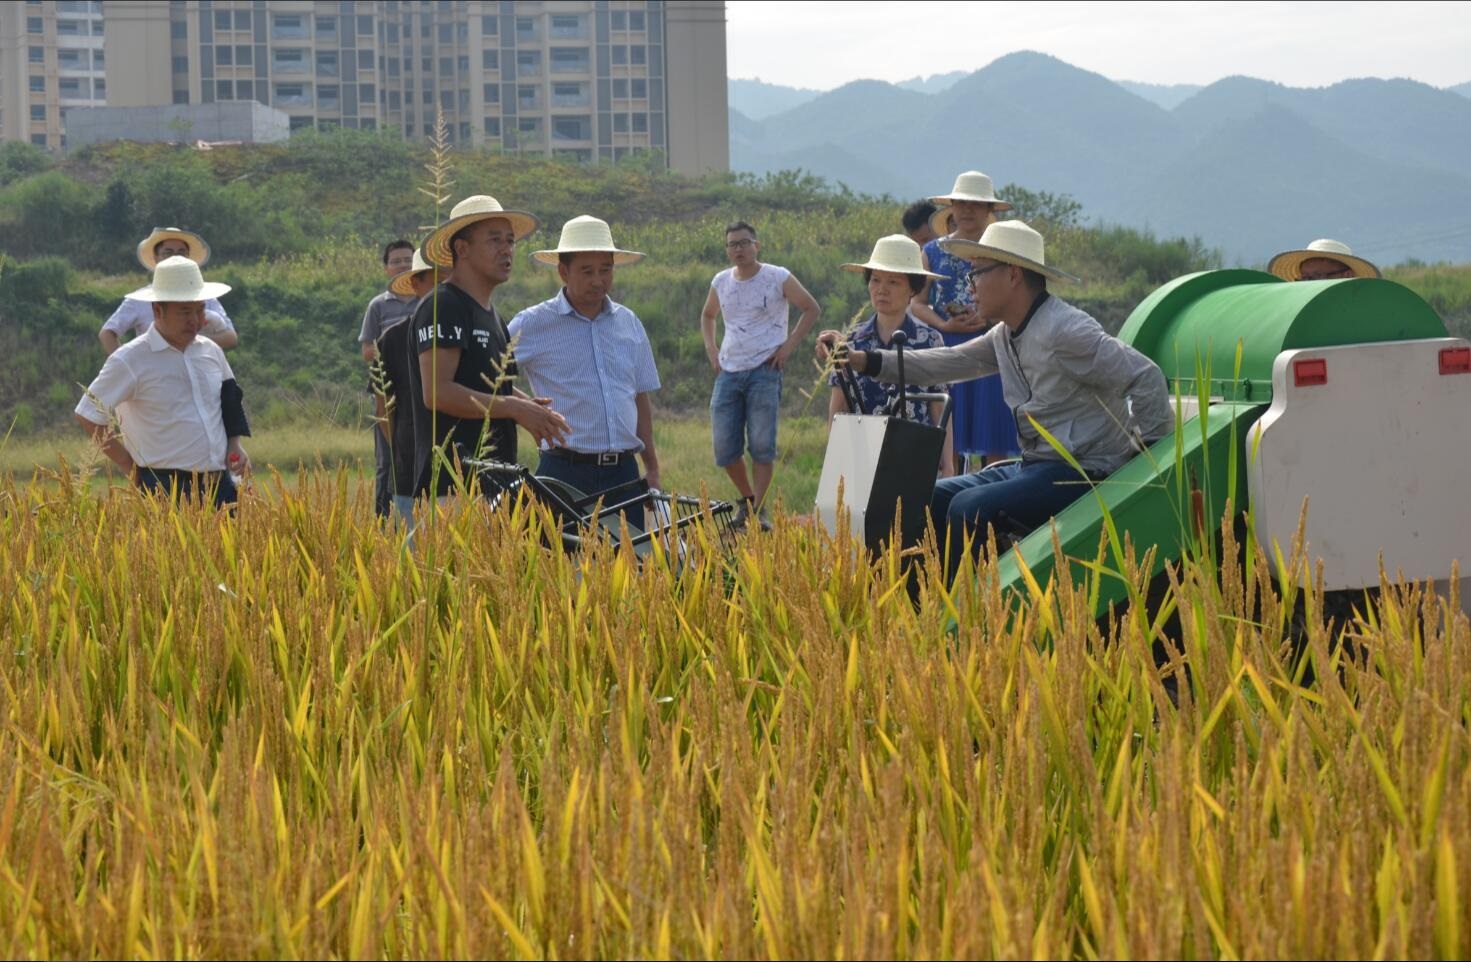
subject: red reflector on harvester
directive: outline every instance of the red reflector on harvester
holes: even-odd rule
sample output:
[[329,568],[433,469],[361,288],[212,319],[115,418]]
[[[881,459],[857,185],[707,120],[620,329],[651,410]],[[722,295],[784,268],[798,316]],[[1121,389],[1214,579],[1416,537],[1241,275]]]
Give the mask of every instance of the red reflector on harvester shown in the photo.
[[1471,347],[1443,348],[1439,353],[1439,368],[1442,375],[1471,373]]
[[1293,363],[1294,385],[1298,387],[1322,385],[1327,382],[1327,370],[1326,359],[1317,358],[1298,360]]

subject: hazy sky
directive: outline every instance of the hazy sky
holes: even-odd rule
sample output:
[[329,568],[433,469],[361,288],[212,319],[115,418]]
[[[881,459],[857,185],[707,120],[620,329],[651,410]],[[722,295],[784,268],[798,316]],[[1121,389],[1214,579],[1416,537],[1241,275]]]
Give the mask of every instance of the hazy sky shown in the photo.
[[833,2],[728,0],[728,73],[731,78],[754,78],[789,86],[828,90],[860,77],[893,81],[957,70],[975,71],[1008,52],[1033,49],[1113,79],[1168,84],[1208,84],[1229,75],[1246,75],[1294,86],[1324,86],[1352,77],[1407,77],[1442,88],[1471,80],[1471,3],[1385,2],[1320,3],[1147,2],[963,2],[864,0]]

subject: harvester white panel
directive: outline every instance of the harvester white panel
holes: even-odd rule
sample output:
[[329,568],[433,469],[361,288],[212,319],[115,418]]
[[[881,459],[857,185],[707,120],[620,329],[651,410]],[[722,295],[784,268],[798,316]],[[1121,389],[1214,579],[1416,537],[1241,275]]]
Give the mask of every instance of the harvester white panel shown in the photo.
[[888,416],[837,414],[832,421],[826,454],[816,496],[816,505],[820,519],[829,532],[836,534],[838,526],[838,487],[841,479],[843,489],[843,504],[851,514],[852,533],[861,541],[866,538],[865,517],[889,420]]
[[[1471,473],[1471,373],[1441,373],[1441,352],[1469,345],[1456,337],[1283,351],[1273,366],[1273,401],[1246,439],[1247,475],[1257,538],[1270,550],[1274,542],[1287,557],[1306,500],[1305,552],[1314,565],[1322,559],[1326,590],[1377,586],[1381,553],[1387,574],[1415,580],[1446,579],[1455,560],[1460,560],[1463,576],[1471,566],[1471,512],[1464,499]],[[1326,367],[1298,362],[1322,359]]]

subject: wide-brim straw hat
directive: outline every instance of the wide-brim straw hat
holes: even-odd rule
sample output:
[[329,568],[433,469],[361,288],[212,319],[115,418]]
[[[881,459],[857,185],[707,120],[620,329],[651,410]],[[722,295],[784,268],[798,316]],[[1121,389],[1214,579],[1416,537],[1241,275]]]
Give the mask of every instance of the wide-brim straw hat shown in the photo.
[[940,241],[941,248],[958,257],[967,259],[986,258],[1028,269],[1057,280],[1080,281],[1078,277],[1046,264],[1043,236],[1019,219],[992,223],[988,226],[978,242],[954,238],[945,238]]
[[958,201],[967,201],[989,203],[997,210],[1011,210],[1012,205],[995,197],[992,179],[987,175],[978,171],[966,171],[957,177],[950,194],[930,197],[930,201],[937,204],[952,204]]
[[220,297],[232,289],[227,284],[204,281],[198,264],[186,257],[174,256],[161,261],[154,270],[153,281],[150,285],[128,294],[127,298],[140,301],[161,303],[174,302],[199,302]]
[[1333,239],[1320,239],[1312,242],[1304,249],[1279,253],[1270,260],[1267,271],[1287,281],[1297,281],[1301,279],[1301,267],[1306,261],[1318,258],[1324,258],[1343,263],[1351,269],[1355,277],[1378,278],[1382,276],[1380,270],[1372,263],[1360,257],[1355,256],[1347,245]]
[[152,271],[159,265],[153,249],[163,241],[172,239],[185,241],[189,250],[188,258],[202,267],[208,263],[211,253],[209,246],[198,234],[173,227],[155,227],[150,234],[137,247],[137,259],[146,270]]
[[486,195],[473,195],[458,202],[452,210],[450,220],[430,234],[421,247],[424,252],[425,260],[434,266],[449,267],[453,266],[453,257],[450,245],[451,238],[462,229],[480,221],[499,218],[507,220],[510,224],[516,241],[520,241],[540,227],[540,220],[528,212],[503,209],[500,203],[493,197]]
[[924,269],[920,245],[904,234],[893,234],[881,238],[875,243],[868,263],[848,263],[841,265],[841,270],[853,272],[868,270],[884,271],[910,275],[916,275],[943,280],[942,276]]
[[435,269],[435,266],[425,261],[421,248],[414,251],[411,268],[396,274],[391,278],[388,289],[391,293],[404,297],[414,296],[412,281],[418,274]]
[[953,212],[948,204],[936,208],[935,212],[929,217],[929,227],[937,237],[947,236],[951,231],[950,222]]
[[629,265],[642,260],[646,255],[641,252],[622,250],[614,245],[609,224],[597,218],[584,215],[571,219],[563,225],[557,249],[534,251],[533,260],[545,265],[557,265],[561,254],[587,252],[613,253],[615,266]]

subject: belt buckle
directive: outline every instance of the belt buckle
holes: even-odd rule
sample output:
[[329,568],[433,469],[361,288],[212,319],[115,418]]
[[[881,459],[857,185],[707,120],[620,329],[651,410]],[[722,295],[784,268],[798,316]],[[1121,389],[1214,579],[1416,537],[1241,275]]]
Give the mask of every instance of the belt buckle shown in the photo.
[[621,452],[600,452],[597,456],[597,466],[616,466],[619,462]]

